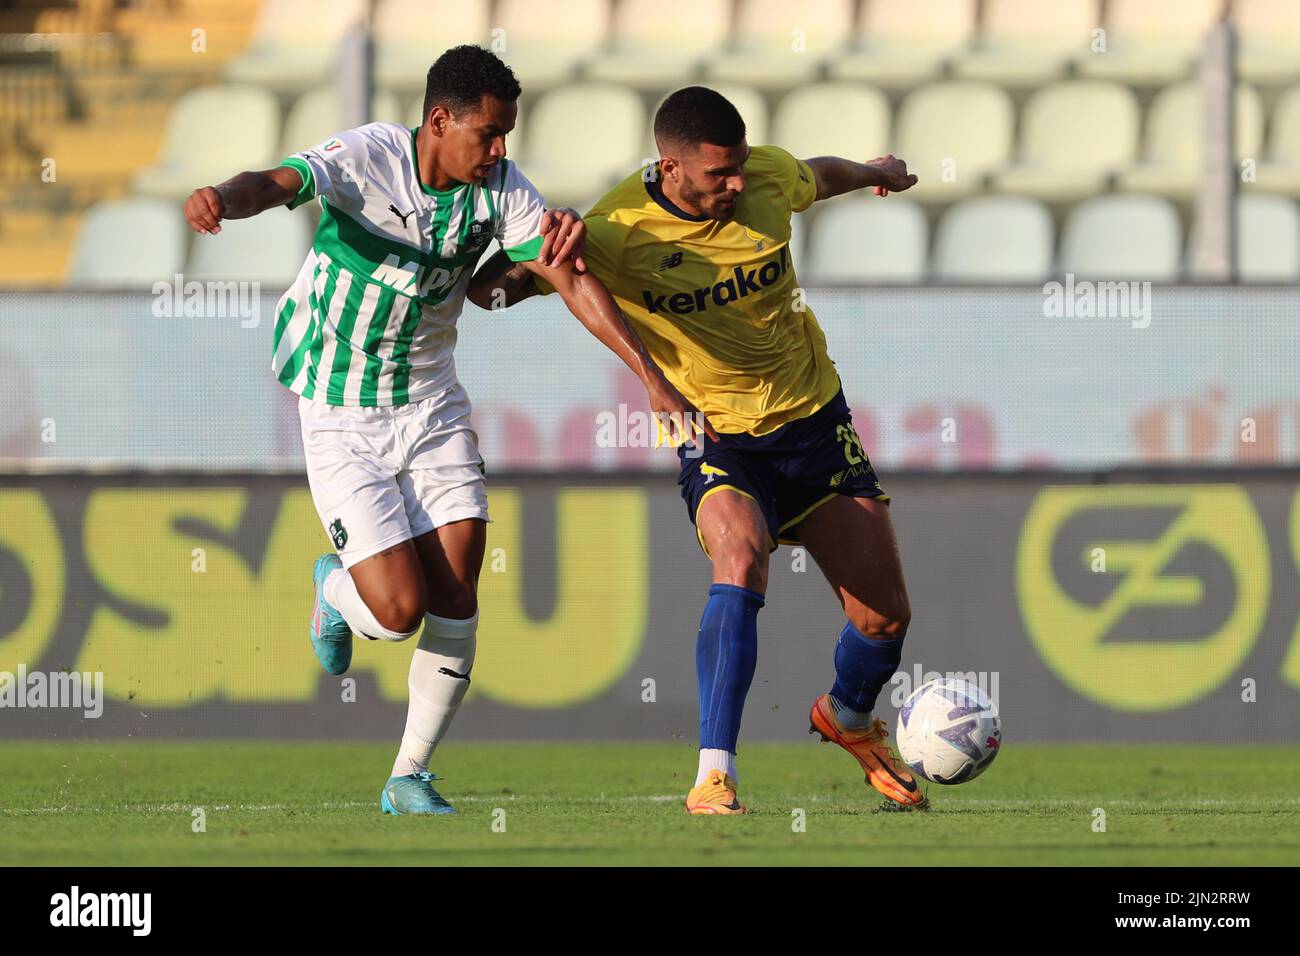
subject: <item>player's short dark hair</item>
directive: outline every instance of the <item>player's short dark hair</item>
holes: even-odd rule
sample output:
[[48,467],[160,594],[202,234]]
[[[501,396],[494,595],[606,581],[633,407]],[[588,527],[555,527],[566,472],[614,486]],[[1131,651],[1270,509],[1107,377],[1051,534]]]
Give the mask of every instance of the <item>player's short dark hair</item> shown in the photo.
[[665,100],[656,113],[654,124],[654,133],[657,144],[693,146],[703,143],[726,147],[739,145],[746,133],[744,121],[733,104],[717,91],[702,86],[692,86],[677,90]]
[[489,94],[508,102],[517,100],[521,92],[520,84],[509,67],[491,51],[475,45],[460,45],[447,50],[433,64],[428,71],[423,109],[425,120],[434,106],[442,105],[453,113],[473,112],[480,104],[483,96]]

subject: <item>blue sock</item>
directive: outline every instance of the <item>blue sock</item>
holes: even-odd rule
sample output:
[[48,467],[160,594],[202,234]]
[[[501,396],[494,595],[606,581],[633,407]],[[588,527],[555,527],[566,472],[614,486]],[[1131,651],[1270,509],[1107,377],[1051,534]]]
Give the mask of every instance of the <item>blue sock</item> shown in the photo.
[[863,715],[873,711],[880,691],[896,671],[901,659],[903,637],[883,640],[863,635],[851,622],[847,622],[837,641],[834,659],[836,678],[831,694],[838,703]]
[[696,659],[699,689],[700,731],[700,749],[719,749],[735,753],[744,703],[755,671],[757,655],[757,613],[765,602],[764,595],[736,585],[715,584],[710,587],[697,638]]

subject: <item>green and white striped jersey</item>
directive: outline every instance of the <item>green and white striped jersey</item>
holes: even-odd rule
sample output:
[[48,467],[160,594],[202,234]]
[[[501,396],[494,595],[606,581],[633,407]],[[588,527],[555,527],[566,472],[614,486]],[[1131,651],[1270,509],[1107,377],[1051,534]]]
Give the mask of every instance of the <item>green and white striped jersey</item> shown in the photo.
[[415,131],[396,124],[374,123],[344,132],[283,162],[301,174],[304,185],[290,208],[319,196],[323,212],[310,251],[296,279],[277,305],[272,366],[280,382],[303,397],[336,406],[395,406],[425,399],[457,381],[453,357],[457,321],[474,268],[491,240],[496,238],[514,261],[534,260],[541,249],[540,223],[545,203],[533,185],[507,160],[500,160],[483,186],[464,184],[436,191],[420,181],[415,154]]

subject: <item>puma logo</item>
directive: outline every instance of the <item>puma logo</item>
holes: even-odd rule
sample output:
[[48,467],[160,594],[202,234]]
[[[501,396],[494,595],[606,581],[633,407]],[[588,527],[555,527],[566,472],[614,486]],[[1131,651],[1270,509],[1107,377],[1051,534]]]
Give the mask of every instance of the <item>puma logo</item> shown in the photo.
[[404,228],[407,224],[407,219],[414,213],[414,209],[404,214],[397,208],[395,204],[390,203],[388,209],[400,218]]

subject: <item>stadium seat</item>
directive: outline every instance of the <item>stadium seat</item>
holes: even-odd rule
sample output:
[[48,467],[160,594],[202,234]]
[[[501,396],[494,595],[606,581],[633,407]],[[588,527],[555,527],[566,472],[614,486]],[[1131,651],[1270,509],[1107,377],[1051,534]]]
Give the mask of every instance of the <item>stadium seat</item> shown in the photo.
[[1266,153],[1255,171],[1255,181],[1246,185],[1248,189],[1279,193],[1300,199],[1300,84],[1289,88],[1280,96],[1273,110]]
[[[499,0],[493,22],[501,26],[493,31],[493,48],[513,69],[527,95],[570,79],[582,61],[594,56],[607,37],[610,15],[610,0],[566,0],[562,12],[550,5],[531,0]],[[503,48],[498,50],[495,44],[498,37],[503,41]]]
[[381,0],[376,9],[373,26],[375,45],[374,63],[376,82],[380,88],[406,94],[418,89],[423,91],[429,66],[447,49],[462,44],[488,45],[490,38],[489,3],[467,3],[462,0]]
[[1244,81],[1260,84],[1279,84],[1300,79],[1300,5],[1293,0],[1236,0],[1232,9],[1232,17],[1238,31],[1237,74]]
[[647,90],[687,85],[709,55],[722,49],[728,37],[731,0],[692,0],[690,7],[690,29],[685,31],[677,17],[666,16],[662,0],[621,0],[615,7],[613,38],[610,49],[590,63],[585,75],[592,80],[612,82]]
[[1089,52],[1092,30],[1099,25],[1098,0],[1052,0],[1051,4],[1036,0],[985,0],[983,22],[974,48],[960,55],[954,63],[954,73],[963,78],[992,82],[1005,87],[1032,88],[1062,77],[1069,61]]
[[853,0],[739,0],[736,15],[736,42],[732,49],[710,60],[705,73],[712,80],[747,84],[768,91],[783,90],[815,79],[822,62],[841,51],[850,32],[853,19]]
[[1051,272],[1054,250],[1052,217],[1046,206],[1037,200],[1020,196],[984,196],[958,202],[948,210],[938,224],[934,249],[933,278],[940,282],[989,283],[1035,283],[1044,281]]
[[268,291],[279,291],[289,286],[299,270],[311,241],[312,224],[310,215],[304,210],[272,209],[252,219],[224,221],[218,235],[195,235],[185,270],[186,279],[256,281],[268,286]]
[[[1158,194],[1176,198],[1190,198],[1197,190],[1201,173],[1202,101],[1200,86],[1196,81],[1186,81],[1159,91],[1148,109],[1144,145],[1140,162],[1119,176],[1119,187],[1127,191]],[[1260,156],[1263,127],[1263,111],[1259,96],[1252,86],[1238,85],[1235,96],[1235,156],[1239,158]]]
[[908,197],[923,202],[943,202],[979,191],[988,175],[1000,170],[1009,160],[1014,120],[1012,103],[1007,93],[993,85],[966,81],[953,81],[928,85],[913,92],[904,99],[897,116],[892,152],[907,162],[909,170],[919,176],[919,185]]
[[227,63],[224,75],[232,82],[252,84],[279,92],[300,92],[331,81],[330,73],[335,62],[339,40],[347,30],[361,21],[365,6],[364,0],[334,0],[326,4],[312,0],[264,0],[248,51]]
[[1201,53],[1206,33],[1218,18],[1222,0],[1107,0],[1106,9],[1104,51],[1089,50],[1075,60],[1081,76],[1114,80],[1144,87],[1160,86],[1185,77]]
[[579,202],[601,192],[639,167],[646,121],[641,99],[629,88],[606,84],[574,84],[545,93],[533,106],[529,118],[530,129],[525,151],[520,158],[521,169],[534,181],[551,206]]
[[158,163],[139,171],[132,181],[135,193],[174,199],[186,196],[196,187],[222,181],[243,170],[266,168],[282,159],[276,153],[278,145],[279,113],[275,98],[267,91],[253,86],[212,86],[189,91],[178,98],[169,116]]
[[[1238,197],[1236,207],[1235,265],[1237,280],[1243,282],[1277,282],[1294,283],[1300,281],[1300,209],[1295,201],[1287,197],[1261,194],[1246,194]],[[1199,231],[1194,225],[1189,234],[1186,252],[1188,275],[1194,275],[1196,250]]]
[[[280,144],[279,155],[283,157],[319,144],[344,128],[345,124],[340,117],[340,97],[336,87],[326,86],[308,92],[302,95],[289,110]],[[372,102],[371,117],[376,122],[401,122],[402,118],[396,97],[390,92],[377,89]]]
[[[720,83],[707,82],[703,84],[725,96],[737,109],[745,123],[747,142],[752,146],[772,142],[770,135],[768,109],[765,97],[751,87]],[[655,157],[659,156],[653,133],[653,119],[668,93],[658,100],[647,124],[646,143],[646,157]]]
[[160,281],[172,283],[184,264],[187,237],[187,227],[180,210],[174,203],[154,198],[136,197],[97,203],[86,214],[76,241],[66,280],[68,284],[85,287],[129,289],[144,291]]
[[771,141],[801,158],[825,155],[841,156],[861,161],[887,153],[890,124],[890,111],[887,99],[879,90],[857,83],[835,82],[813,84],[796,89],[786,96],[777,107]]
[[811,283],[918,283],[925,279],[929,230],[926,216],[919,205],[896,195],[883,200],[873,196],[853,195],[829,201],[819,213],[812,231],[810,255],[805,271]]
[[1072,209],[1064,224],[1057,271],[1085,279],[1175,281],[1179,276],[1182,241],[1179,217],[1173,204],[1165,198],[1147,195],[1113,194],[1090,198]]
[[1033,93],[1022,110],[1018,161],[994,178],[995,189],[1005,192],[1031,196],[1050,202],[1076,201],[1105,190],[1109,177],[1133,165],[1136,159],[1141,114],[1136,97],[1128,87],[1108,81],[1060,81]]
[[908,89],[936,79],[946,62],[969,44],[975,30],[976,0],[913,0],[905,4],[890,0],[866,0],[853,47],[829,63],[829,77],[841,80],[864,81],[891,91]]

